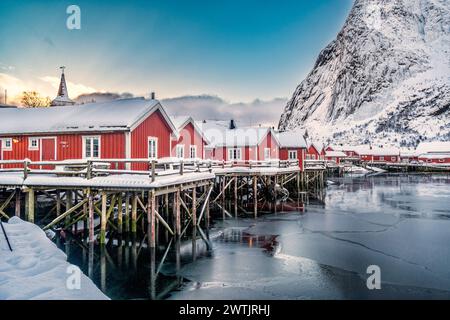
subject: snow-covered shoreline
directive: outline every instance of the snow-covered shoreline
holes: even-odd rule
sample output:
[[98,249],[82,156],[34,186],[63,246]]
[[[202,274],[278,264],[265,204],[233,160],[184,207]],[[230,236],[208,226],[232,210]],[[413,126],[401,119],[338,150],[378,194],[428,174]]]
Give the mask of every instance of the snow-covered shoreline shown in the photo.
[[[11,253],[3,234],[0,230],[0,300],[27,300],[31,299],[44,300],[104,300],[109,298],[98,289],[93,282],[76,267],[67,262],[67,257],[45,234],[38,226],[13,216],[7,223],[3,223],[13,250]],[[79,289],[70,284],[77,283],[70,280],[80,274]],[[69,279],[69,286],[66,285]]]

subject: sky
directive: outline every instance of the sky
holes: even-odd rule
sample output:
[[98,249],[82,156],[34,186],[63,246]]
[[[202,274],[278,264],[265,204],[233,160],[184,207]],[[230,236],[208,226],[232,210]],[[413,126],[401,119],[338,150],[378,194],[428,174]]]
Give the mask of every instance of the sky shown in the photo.
[[[232,103],[290,97],[297,86],[311,69],[319,53],[339,32],[351,8],[353,0],[211,0],[83,1],[34,1],[0,0],[0,88],[8,89],[10,98],[24,90],[35,90],[54,98],[59,79],[59,66],[66,66],[69,95],[73,98],[83,93],[98,92],[129,92],[135,95],[147,95],[153,90],[159,98],[171,98],[187,95],[215,95]],[[70,4],[79,5],[81,12],[81,30],[69,30],[66,26],[67,15],[66,10]]]

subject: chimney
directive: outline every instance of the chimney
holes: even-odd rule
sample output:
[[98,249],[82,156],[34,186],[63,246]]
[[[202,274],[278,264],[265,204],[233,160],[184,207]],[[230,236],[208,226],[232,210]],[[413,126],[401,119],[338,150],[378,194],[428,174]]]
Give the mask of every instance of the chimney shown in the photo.
[[151,92],[150,95],[150,97],[153,101],[155,98],[155,92]]
[[230,121],[229,129],[235,129],[236,127],[235,122],[232,118]]

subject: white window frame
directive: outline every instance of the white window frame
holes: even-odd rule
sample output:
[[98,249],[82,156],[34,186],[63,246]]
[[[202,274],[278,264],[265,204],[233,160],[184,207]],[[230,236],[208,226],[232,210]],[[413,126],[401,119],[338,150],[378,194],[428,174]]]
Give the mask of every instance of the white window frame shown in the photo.
[[[176,144],[175,156],[178,158],[184,158],[184,151],[185,145],[183,144],[178,144],[177,146]],[[181,152],[181,156],[180,154]]]
[[271,148],[264,148],[264,160],[270,160],[271,158],[270,153],[271,155]]
[[[192,159],[197,158],[197,146],[195,145],[190,145],[189,152],[189,157]],[[192,152],[193,150],[195,154],[193,155],[195,156],[192,156]]]
[[[228,148],[228,160],[231,161],[238,161],[242,160],[242,149],[240,148]],[[234,155],[234,154],[236,150],[236,156],[238,157],[234,157]],[[232,154],[233,156],[231,156]]]
[[[40,139],[36,137],[29,137],[28,140],[28,150],[39,150],[40,146]],[[33,141],[36,141],[36,146],[33,146]]]
[[[6,138],[2,139],[2,150],[5,151],[12,151],[13,147],[13,143],[12,138]],[[6,145],[7,142],[9,142],[9,147],[7,146]]]
[[[288,160],[298,160],[298,154],[297,150],[288,150]],[[295,155],[295,157],[293,157],[290,155]]]
[[[147,144],[147,155],[149,159],[157,159],[158,157],[158,138],[156,137],[148,137]],[[155,145],[155,155],[153,158],[150,154],[150,142],[153,141],[154,141]]]
[[[82,139],[83,139],[82,148],[83,148],[82,153],[83,159],[100,159],[101,157],[101,136],[83,136]],[[86,152],[86,142],[88,139],[91,140],[91,146],[90,150],[91,156],[89,157],[87,157]],[[98,140],[98,156],[96,157],[93,156],[94,151],[94,147],[93,140],[96,139]]]

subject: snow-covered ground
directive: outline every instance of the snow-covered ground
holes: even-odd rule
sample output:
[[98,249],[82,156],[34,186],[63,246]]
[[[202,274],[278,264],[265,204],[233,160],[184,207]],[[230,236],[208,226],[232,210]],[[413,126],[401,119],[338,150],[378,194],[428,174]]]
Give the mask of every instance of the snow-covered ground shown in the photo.
[[8,222],[3,224],[12,247],[12,253],[9,249],[3,234],[0,230],[0,300],[26,300],[30,299],[53,300],[78,300],[82,299],[95,300],[109,299],[95,285],[91,280],[76,267],[66,261],[66,256],[45,234],[38,226],[24,221],[14,216]]

